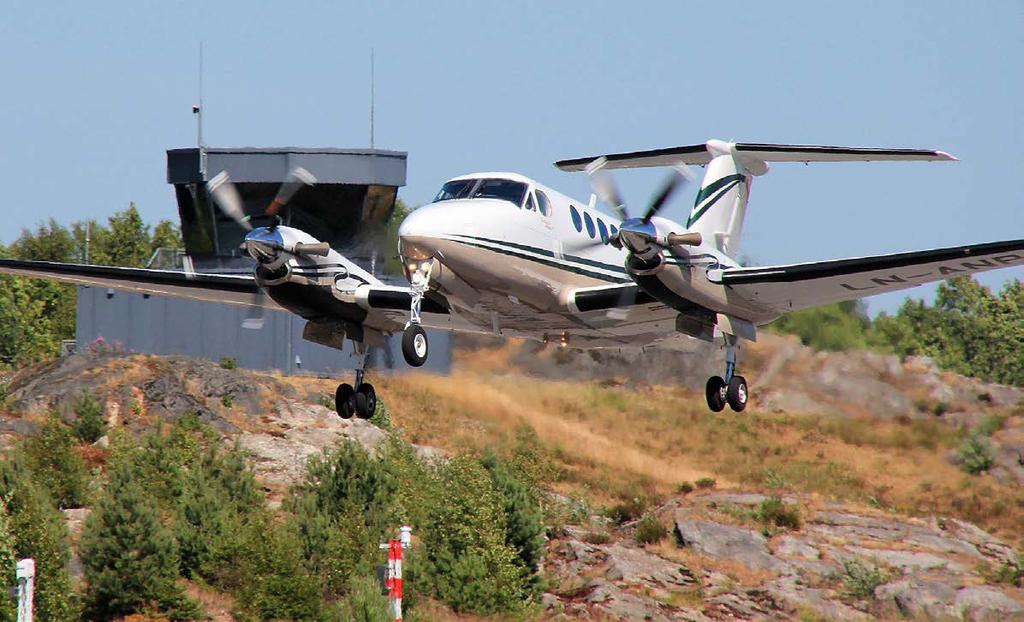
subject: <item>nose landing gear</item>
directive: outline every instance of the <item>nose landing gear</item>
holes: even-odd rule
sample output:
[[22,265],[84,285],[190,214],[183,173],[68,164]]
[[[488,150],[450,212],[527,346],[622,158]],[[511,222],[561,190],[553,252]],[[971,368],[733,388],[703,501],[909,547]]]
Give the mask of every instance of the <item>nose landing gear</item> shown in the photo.
[[376,411],[377,401],[375,390],[371,383],[364,382],[365,367],[369,349],[365,342],[359,342],[353,341],[354,347],[359,360],[355,373],[355,387],[346,383],[341,384],[336,388],[335,400],[336,412],[344,419],[349,419],[354,415],[364,419],[370,419]]
[[421,325],[421,309],[423,298],[428,288],[431,270],[433,265],[433,259],[409,265],[414,268],[410,273],[411,297],[410,320],[404,329],[402,341],[402,350],[404,358],[409,365],[415,367],[420,367],[426,362],[429,352],[429,346],[426,334]]
[[711,377],[706,384],[706,398],[709,408],[714,412],[721,412],[727,404],[736,412],[742,412],[746,407],[749,396],[747,382],[744,377],[735,374],[736,365],[737,337],[725,334],[726,358],[726,370],[724,378],[717,376]]

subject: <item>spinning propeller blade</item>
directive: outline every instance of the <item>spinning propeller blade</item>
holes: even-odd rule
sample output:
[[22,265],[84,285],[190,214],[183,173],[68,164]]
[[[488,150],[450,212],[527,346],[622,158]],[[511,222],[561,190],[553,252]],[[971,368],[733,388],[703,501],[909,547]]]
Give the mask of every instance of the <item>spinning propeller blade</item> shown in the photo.
[[662,209],[674,192],[683,187],[692,179],[692,174],[684,167],[680,166],[678,167],[673,167],[673,171],[663,184],[662,188],[652,201],[642,219],[643,223],[647,223]]
[[227,171],[222,171],[205,184],[209,193],[220,210],[246,230],[251,232],[252,228],[248,217],[244,213],[242,200],[235,186],[231,182]]
[[586,169],[595,193],[605,204],[611,207],[622,220],[627,220],[629,216],[625,202],[612,177],[604,168],[607,163],[607,158],[601,157],[590,164]]
[[266,215],[275,216],[286,205],[298,190],[305,186],[311,186],[315,184],[317,180],[314,176],[302,167],[298,167],[291,172],[286,180],[281,186],[277,194],[265,211]]

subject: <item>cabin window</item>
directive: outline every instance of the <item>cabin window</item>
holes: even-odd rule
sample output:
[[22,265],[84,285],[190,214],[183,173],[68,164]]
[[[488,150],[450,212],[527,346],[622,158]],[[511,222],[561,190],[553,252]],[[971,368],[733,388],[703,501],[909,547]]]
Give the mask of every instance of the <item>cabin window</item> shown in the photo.
[[523,183],[506,179],[483,179],[471,197],[473,198],[486,198],[504,200],[508,201],[514,204],[518,207],[522,206],[524,197],[527,191],[527,185]]
[[545,216],[551,216],[551,208],[550,203],[546,195],[541,191],[537,189],[536,194],[537,202],[540,213]]
[[437,202],[447,200],[459,199],[468,197],[473,187],[477,180],[473,179],[467,179],[465,180],[456,180],[445,183],[442,188],[433,199],[433,202]]
[[603,243],[608,243],[608,231],[604,222],[599,217],[597,220],[598,229],[601,239]]
[[594,238],[596,234],[594,221],[593,220],[589,213],[584,213],[584,221],[586,226],[587,232],[590,238]]
[[614,225],[610,225],[610,237],[613,238],[616,236],[617,232],[617,227]]
[[582,232],[583,226],[582,220],[579,212],[575,206],[570,205],[570,213],[573,224],[575,228],[578,232]]
[[533,211],[537,209],[533,194],[528,194],[525,206],[524,206],[526,210]]

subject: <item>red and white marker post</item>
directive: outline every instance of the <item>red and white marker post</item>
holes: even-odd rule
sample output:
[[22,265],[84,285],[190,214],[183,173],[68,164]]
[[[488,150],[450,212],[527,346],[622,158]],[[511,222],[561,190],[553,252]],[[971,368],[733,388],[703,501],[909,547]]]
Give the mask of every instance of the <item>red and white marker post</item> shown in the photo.
[[400,539],[390,539],[387,544],[380,544],[379,548],[388,550],[388,558],[386,588],[388,592],[395,620],[398,622],[402,620],[402,609],[403,587],[402,570],[403,550],[411,546],[411,527],[403,526],[400,529]]

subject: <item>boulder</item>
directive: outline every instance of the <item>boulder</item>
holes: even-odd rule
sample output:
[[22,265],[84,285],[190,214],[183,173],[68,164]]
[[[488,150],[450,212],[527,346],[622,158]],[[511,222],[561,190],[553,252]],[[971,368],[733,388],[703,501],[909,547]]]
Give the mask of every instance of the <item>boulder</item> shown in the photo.
[[766,539],[761,534],[749,529],[720,524],[707,521],[690,520],[677,513],[675,531],[680,543],[700,554],[719,559],[734,561],[756,570],[783,571],[787,566],[784,562],[772,556],[768,548]]

